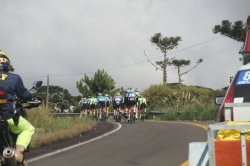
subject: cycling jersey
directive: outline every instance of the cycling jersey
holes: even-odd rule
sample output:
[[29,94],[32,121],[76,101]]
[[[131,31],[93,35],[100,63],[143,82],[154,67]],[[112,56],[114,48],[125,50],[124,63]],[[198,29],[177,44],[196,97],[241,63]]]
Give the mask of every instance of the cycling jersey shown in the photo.
[[117,109],[120,105],[121,107],[121,105],[123,101],[123,97],[119,95],[117,96],[115,96],[113,100],[113,105],[114,109]]
[[135,105],[136,103],[136,93],[134,92],[129,92],[127,95],[127,106],[130,107]]
[[98,103],[98,107],[100,108],[101,107],[105,107],[105,96],[101,96],[103,95],[97,97]]
[[142,97],[141,96],[138,100],[138,105],[140,108],[148,106],[147,105],[146,98]]
[[106,107],[109,107],[110,103],[111,103],[110,98],[109,96],[105,96],[105,101]]
[[88,101],[88,99],[85,99],[81,101],[82,105],[82,109],[88,109],[88,104],[89,106]]
[[97,102],[96,98],[92,97],[88,99],[88,101],[90,108],[95,109],[96,108],[96,104]]

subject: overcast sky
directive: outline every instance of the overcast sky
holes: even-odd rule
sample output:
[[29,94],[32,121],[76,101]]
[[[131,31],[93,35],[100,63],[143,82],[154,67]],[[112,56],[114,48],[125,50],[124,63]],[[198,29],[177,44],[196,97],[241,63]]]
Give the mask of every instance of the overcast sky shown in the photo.
[[[144,49],[151,62],[163,60],[163,53],[150,43],[149,39],[156,33],[160,33],[165,37],[172,37],[181,36],[182,40],[179,44],[178,48],[168,51],[168,57],[179,59],[191,60],[191,65],[180,69],[182,73],[195,65],[197,60],[201,58],[205,61],[182,77],[184,84],[202,86],[214,89],[219,89],[229,85],[229,77],[234,75],[242,63],[238,59],[242,56],[238,53],[243,43],[216,34],[211,31],[215,25],[220,25],[222,20],[236,21],[241,20],[245,23],[250,12],[250,0],[244,0],[129,0],[24,0],[20,1],[10,0],[1,0],[0,21],[0,49],[8,54],[16,73],[21,76],[26,87],[30,88],[34,81],[41,80],[47,85],[47,75],[50,74],[50,85],[56,85],[68,89],[72,95],[79,95],[76,83],[86,74],[92,78],[97,69],[104,69],[116,82],[115,87],[137,87],[141,92],[153,84],[162,84],[162,71],[155,71],[155,67],[150,64],[144,54]],[[167,78],[168,83],[178,82],[177,70],[173,67],[168,67]]]

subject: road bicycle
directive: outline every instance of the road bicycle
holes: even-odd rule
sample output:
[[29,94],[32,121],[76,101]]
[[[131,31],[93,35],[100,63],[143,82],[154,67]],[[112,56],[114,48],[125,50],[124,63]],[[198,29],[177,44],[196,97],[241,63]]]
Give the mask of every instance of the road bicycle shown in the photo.
[[145,115],[145,111],[146,107],[145,106],[141,106],[142,111],[141,114],[141,119],[140,117],[142,123],[143,121],[144,123]]
[[132,123],[130,124],[135,123],[135,119],[136,119],[135,115],[136,115],[135,107],[132,107],[130,113],[130,120],[128,122]]
[[121,122],[122,117],[122,113],[119,107],[118,106],[115,117],[116,122]]
[[106,110],[104,106],[102,106],[101,117],[101,121],[106,122],[107,122],[108,117],[107,114]]

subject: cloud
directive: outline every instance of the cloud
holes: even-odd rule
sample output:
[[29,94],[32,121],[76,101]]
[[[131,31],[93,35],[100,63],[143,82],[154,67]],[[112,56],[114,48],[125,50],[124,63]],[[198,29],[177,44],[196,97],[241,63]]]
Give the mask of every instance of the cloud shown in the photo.
[[[250,2],[246,0],[237,1],[231,0],[225,1],[184,1],[162,0],[158,1],[150,0],[131,0],[81,1],[57,0],[31,1],[26,0],[17,2],[11,1],[1,2],[0,18],[2,22],[0,26],[0,46],[10,57],[16,73],[20,74],[26,86],[31,86],[33,81],[40,79],[46,84],[47,80],[46,76],[50,74],[50,84],[60,86],[69,90],[72,95],[79,95],[75,83],[81,79],[85,73],[91,77],[99,69],[104,69],[114,78],[117,87],[137,87],[144,90],[152,84],[162,84],[162,72],[157,70],[149,63],[144,55],[144,49],[152,62],[162,60],[163,54],[149,43],[150,37],[159,32],[166,36],[181,36],[183,41],[179,43],[179,47],[169,51],[169,57],[175,57],[181,59],[191,60],[191,65],[180,70],[185,71],[192,67],[198,59],[202,58],[204,62],[184,76],[182,78],[187,85],[193,85],[204,86],[216,89],[229,84],[229,77],[234,75],[237,69],[242,65],[238,60],[240,56],[238,52],[242,44],[226,37],[215,39],[220,35],[212,33],[212,28],[226,19],[233,22],[239,20],[246,21],[249,11]],[[178,82],[177,72],[174,67],[168,67],[168,82]]]

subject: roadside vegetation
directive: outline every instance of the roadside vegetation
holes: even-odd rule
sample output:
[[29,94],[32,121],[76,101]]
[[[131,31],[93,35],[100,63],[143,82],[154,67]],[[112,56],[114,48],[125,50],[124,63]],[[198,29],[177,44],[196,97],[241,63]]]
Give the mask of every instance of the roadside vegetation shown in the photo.
[[148,112],[155,111],[160,112],[163,114],[155,116],[156,120],[199,120],[203,121],[208,120],[216,120],[219,108],[219,106],[214,103],[215,96],[225,95],[227,87],[221,90],[213,90],[208,88],[196,86],[188,86],[181,84],[175,83],[177,84],[166,84],[152,85],[142,93],[147,98],[148,102],[147,114],[146,118],[150,119],[154,118]]
[[79,116],[73,117],[57,117],[54,115],[49,115],[49,114],[51,110],[43,108],[34,108],[30,110],[27,111],[28,115],[28,119],[32,125],[36,128],[35,130],[35,134],[34,134],[30,143],[30,148],[35,148],[39,147],[43,145],[47,145],[57,141],[78,136],[82,133],[91,130],[95,127],[96,127],[96,122],[88,118],[79,118]]

